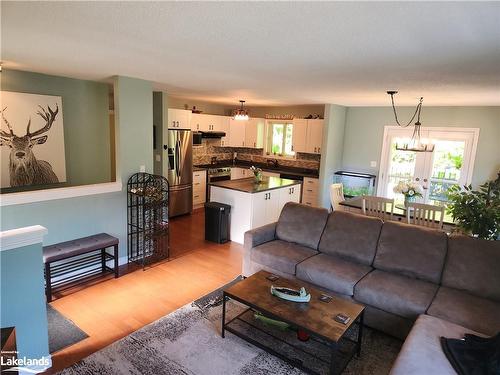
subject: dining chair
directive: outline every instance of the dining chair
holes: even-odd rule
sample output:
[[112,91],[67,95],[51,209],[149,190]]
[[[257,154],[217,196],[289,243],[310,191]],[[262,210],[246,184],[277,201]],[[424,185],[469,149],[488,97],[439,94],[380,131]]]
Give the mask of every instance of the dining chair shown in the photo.
[[341,183],[335,183],[330,185],[330,198],[332,211],[338,210],[342,208],[338,205],[345,200],[343,192],[343,184]]
[[[406,207],[407,215],[407,223],[422,226],[441,229],[443,228],[444,210],[444,206],[439,206],[419,203],[409,202]],[[436,215],[439,214],[439,217]]]
[[394,199],[372,196],[363,196],[362,207],[362,211],[364,215],[378,217],[385,221],[393,219],[394,203]]

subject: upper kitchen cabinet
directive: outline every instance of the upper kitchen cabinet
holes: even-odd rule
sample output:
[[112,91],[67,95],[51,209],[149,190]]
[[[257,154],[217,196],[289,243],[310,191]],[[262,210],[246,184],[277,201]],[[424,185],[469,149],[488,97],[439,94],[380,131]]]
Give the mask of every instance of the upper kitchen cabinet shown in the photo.
[[207,119],[208,131],[222,131],[222,119],[221,121],[222,116],[212,115],[205,115],[205,116]]
[[315,119],[313,120],[307,120],[307,142],[306,149],[308,153],[320,154],[321,152],[322,141],[323,127],[324,121],[320,119]]
[[176,109],[168,108],[168,129],[190,129],[190,125],[191,111],[187,110]]
[[320,154],[321,150],[323,129],[323,119],[317,119],[307,120],[305,119],[293,119],[293,136],[292,143],[294,152],[298,152]]
[[226,116],[218,116],[220,119],[220,129],[219,131],[223,132],[227,135],[221,138],[221,146],[229,146],[230,140],[230,117]]
[[305,153],[309,151],[307,151],[307,121],[309,120],[303,119],[293,119],[293,130],[292,147],[292,151],[297,152],[301,152]]
[[254,148],[264,148],[264,139],[265,119],[261,118],[252,118],[246,121],[245,130],[245,141],[244,143],[245,147]]
[[193,114],[191,115],[190,126],[191,130],[196,131],[208,131],[209,129],[209,122],[207,117],[209,117],[207,115],[197,114]]
[[168,108],[168,129],[191,129],[189,122],[191,118],[191,112],[184,109],[180,109]]
[[230,130],[230,135],[229,142],[228,146],[235,147],[245,147],[245,143],[246,123],[248,121],[241,121],[230,118],[229,122]]

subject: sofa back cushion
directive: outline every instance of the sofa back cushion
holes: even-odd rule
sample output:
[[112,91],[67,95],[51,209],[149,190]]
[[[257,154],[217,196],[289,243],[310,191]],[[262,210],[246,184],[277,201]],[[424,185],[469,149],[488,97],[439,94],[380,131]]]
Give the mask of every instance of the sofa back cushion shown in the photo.
[[454,235],[449,237],[448,242],[448,251],[443,273],[442,284],[448,287],[464,290],[478,296],[500,301],[500,241],[490,241],[468,237],[461,235]]
[[315,249],[317,249],[319,241],[327,220],[328,214],[327,209],[310,207],[296,203],[290,202],[283,207],[276,228],[276,237],[281,240],[295,243]]
[[375,268],[437,283],[440,282],[447,249],[447,236],[445,232],[439,230],[394,222],[385,222],[382,228],[374,263]]
[[335,211],[330,214],[324,231],[319,244],[319,248],[320,252],[332,255],[336,255],[362,264],[368,265],[372,265],[375,255],[378,241],[383,222],[378,218],[372,217],[340,211]]

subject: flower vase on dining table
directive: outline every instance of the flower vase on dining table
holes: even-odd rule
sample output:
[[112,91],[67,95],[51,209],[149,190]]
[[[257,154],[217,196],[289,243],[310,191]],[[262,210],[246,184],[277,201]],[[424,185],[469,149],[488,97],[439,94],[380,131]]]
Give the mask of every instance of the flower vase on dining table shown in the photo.
[[414,194],[413,196],[405,195],[404,202],[404,206],[407,207],[408,207],[408,203],[411,203],[416,202],[416,197]]

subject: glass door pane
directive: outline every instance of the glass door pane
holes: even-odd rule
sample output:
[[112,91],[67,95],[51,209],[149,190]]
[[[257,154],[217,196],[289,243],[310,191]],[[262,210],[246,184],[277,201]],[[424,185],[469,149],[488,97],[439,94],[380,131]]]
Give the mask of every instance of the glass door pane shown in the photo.
[[395,145],[410,141],[410,137],[402,137],[398,136],[391,138],[388,166],[386,178],[386,188],[383,196],[386,197],[395,199],[396,203],[404,203],[404,197],[400,194],[394,193],[393,188],[401,181],[414,181],[416,170],[419,163],[417,161],[417,153],[413,152],[397,150]]
[[434,139],[435,148],[431,158],[432,160],[430,167],[430,177],[424,186],[426,194],[425,197],[428,203],[437,205],[447,203],[447,198],[446,194],[449,188],[454,185],[460,184],[465,150],[465,141]]

